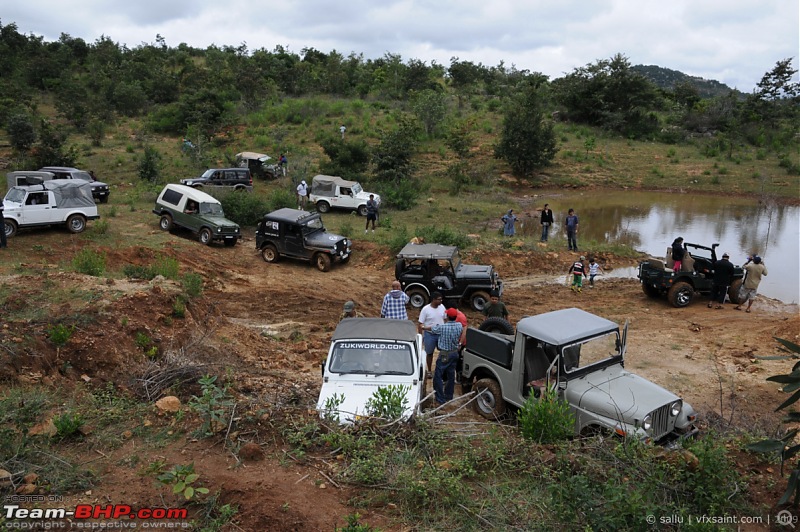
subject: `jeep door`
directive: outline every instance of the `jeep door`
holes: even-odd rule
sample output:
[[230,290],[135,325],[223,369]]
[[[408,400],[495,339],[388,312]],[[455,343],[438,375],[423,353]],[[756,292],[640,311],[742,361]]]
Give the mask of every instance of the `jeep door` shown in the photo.
[[25,200],[25,204],[21,211],[21,221],[23,225],[29,225],[46,224],[64,220],[53,219],[58,213],[53,211],[54,206],[51,202],[50,193],[46,191],[29,192]]
[[284,235],[285,248],[286,254],[296,256],[305,256],[305,251],[304,240],[301,226],[297,224],[283,223],[282,224]]

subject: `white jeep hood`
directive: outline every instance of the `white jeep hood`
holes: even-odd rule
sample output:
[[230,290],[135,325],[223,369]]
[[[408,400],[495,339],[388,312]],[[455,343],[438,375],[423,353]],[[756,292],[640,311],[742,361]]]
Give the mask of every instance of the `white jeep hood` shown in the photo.
[[648,414],[660,407],[669,404],[681,398],[645,378],[626,371],[618,363],[602,370],[590,373],[583,377],[572,380],[567,383],[566,396],[569,403],[582,409],[608,418],[620,420],[632,425],[635,419],[641,420]]
[[366,416],[365,407],[367,402],[379,388],[391,385],[400,385],[411,386],[406,395],[407,399],[406,409],[402,417],[406,419],[410,417],[415,413],[420,396],[420,385],[415,376],[379,375],[347,374],[343,375],[331,374],[327,382],[323,382],[317,406],[322,418],[325,414],[325,402],[336,394],[340,397],[344,395],[344,402],[338,407],[340,423],[347,424],[354,422],[357,416]]

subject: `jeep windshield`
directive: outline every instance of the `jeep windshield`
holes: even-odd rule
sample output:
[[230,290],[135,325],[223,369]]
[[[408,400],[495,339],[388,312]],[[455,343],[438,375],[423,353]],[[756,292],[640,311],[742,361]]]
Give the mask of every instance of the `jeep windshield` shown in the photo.
[[208,169],[199,177],[204,178],[211,178],[213,175],[215,171],[214,169]]
[[351,188],[353,195],[356,196],[363,192],[363,189],[359,183],[355,183]]
[[25,191],[21,189],[13,188],[9,190],[9,191],[5,197],[6,201],[18,203],[22,203],[25,197]]
[[324,228],[321,218],[316,217],[309,220],[302,225],[304,234],[309,234]]
[[220,216],[224,217],[224,213],[221,204],[215,203],[201,203],[199,207],[199,214],[207,215]]
[[345,340],[336,343],[333,349],[329,368],[331,372],[343,374],[394,375],[414,375],[414,366],[411,345],[404,343],[385,341],[368,341]]
[[585,342],[573,344],[563,348],[562,352],[564,359],[564,367],[568,374],[580,369],[610,362],[616,357],[620,357],[622,346],[618,331],[612,331],[607,334],[593,338]]

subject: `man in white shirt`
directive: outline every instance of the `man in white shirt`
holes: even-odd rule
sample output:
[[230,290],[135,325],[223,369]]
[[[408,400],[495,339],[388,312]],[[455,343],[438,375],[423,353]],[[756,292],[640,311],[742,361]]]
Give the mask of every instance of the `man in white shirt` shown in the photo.
[[446,310],[443,304],[443,297],[441,293],[437,292],[433,292],[431,296],[431,302],[422,308],[419,318],[418,329],[423,336],[423,343],[427,356],[427,368],[429,376],[431,375],[431,367],[433,358],[433,354],[437,346],[438,340],[438,335],[433,333],[430,329],[435,325],[440,325],[444,323],[445,313]]
[[308,195],[308,187],[305,181],[303,179],[297,187],[298,205],[298,209],[306,210]]

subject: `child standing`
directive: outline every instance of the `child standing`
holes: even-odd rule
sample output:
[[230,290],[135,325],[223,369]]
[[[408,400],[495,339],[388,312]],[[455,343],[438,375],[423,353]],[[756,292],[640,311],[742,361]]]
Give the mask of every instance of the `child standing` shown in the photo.
[[590,288],[594,288],[594,282],[595,276],[602,273],[603,271],[599,264],[594,261],[596,260],[592,257],[589,261],[589,276]]
[[582,280],[586,275],[586,269],[584,263],[585,257],[581,255],[580,259],[572,264],[569,269],[568,272],[572,274],[573,278],[572,279],[571,290],[575,291],[579,293],[582,291]]
[[499,293],[496,291],[492,291],[490,298],[490,303],[484,307],[483,314],[488,317],[499,317],[507,320],[509,313],[504,303],[499,300]]

